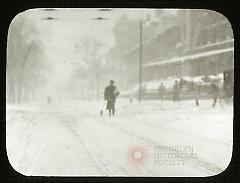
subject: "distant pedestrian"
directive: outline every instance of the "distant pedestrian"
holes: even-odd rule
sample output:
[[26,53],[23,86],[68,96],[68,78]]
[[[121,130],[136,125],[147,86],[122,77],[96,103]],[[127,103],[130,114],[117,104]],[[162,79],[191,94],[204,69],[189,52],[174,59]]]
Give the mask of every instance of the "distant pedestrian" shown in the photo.
[[114,81],[112,80],[110,80],[110,85],[105,88],[104,94],[104,98],[107,102],[107,106],[106,109],[109,110],[109,116],[114,115],[115,113],[115,106],[116,96],[119,96],[119,92],[117,88],[114,84]]
[[193,93],[196,105],[199,106],[199,98],[201,90],[201,88],[200,83],[194,83],[193,81],[192,85],[193,89],[192,87],[193,91]]
[[173,87],[173,101],[179,101],[180,99],[180,86],[177,80],[176,80]]
[[179,84],[179,89],[181,90],[185,84],[185,81],[181,78],[178,84]]
[[163,101],[165,97],[165,88],[162,82],[161,83],[158,89],[159,96],[160,100],[162,100]]
[[133,102],[133,98],[131,94],[129,97],[129,102],[132,103]]
[[213,98],[213,102],[212,107],[216,107],[214,106],[216,105],[218,98],[221,105],[220,92],[220,88],[217,84],[216,81],[212,81],[210,86],[211,88],[211,94]]
[[52,103],[52,99],[51,96],[47,96],[47,103],[50,105]]
[[224,89],[223,87],[224,91],[224,98],[226,103],[230,103],[229,102],[233,96],[233,90],[234,86],[233,88],[233,82],[228,82],[230,83],[224,83]]

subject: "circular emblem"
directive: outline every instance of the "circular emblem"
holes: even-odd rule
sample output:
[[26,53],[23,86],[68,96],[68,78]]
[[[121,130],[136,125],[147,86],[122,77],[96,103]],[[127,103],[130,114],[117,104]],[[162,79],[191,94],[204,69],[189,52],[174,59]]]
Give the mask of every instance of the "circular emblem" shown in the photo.
[[141,146],[135,145],[137,146],[131,146],[128,151],[128,160],[133,163],[136,164],[138,164],[139,165],[144,163],[147,158],[147,152],[145,148]]

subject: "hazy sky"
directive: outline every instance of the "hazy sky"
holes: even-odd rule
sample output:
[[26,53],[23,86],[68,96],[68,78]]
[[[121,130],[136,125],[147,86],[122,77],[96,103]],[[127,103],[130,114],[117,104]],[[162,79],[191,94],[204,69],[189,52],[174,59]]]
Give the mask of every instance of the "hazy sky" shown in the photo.
[[[103,54],[115,44],[115,40],[112,29],[119,18],[125,14],[130,19],[134,19],[138,20],[143,19],[148,15],[150,15],[153,21],[155,12],[152,10],[143,10],[115,9],[112,11],[99,11],[96,9],[57,9],[57,11],[44,11],[41,9],[29,9],[21,14],[26,18],[27,22],[36,28],[38,33],[35,36],[43,42],[45,49],[46,60],[52,69],[52,73],[49,73],[49,84],[50,88],[55,88],[68,82],[71,76],[74,66],[69,62],[77,62],[80,64],[84,64],[84,62],[81,58],[80,52],[76,50],[76,45],[81,45],[83,38],[87,36],[100,41],[104,43],[105,47],[101,50]],[[93,20],[98,17],[108,18],[106,20]],[[58,20],[43,20],[48,17],[52,17]],[[175,13],[175,10],[170,10],[169,13]]]
[[[24,12],[24,16],[25,16],[32,20],[36,22],[39,30],[42,34],[43,37],[48,38],[49,36],[56,41],[64,41],[65,44],[72,43],[87,35],[88,36],[93,36],[105,43],[110,47],[114,45],[114,39],[112,30],[118,18],[125,14],[126,14],[129,19],[139,19],[143,18],[148,14],[152,14],[153,17],[154,11],[138,10],[132,10],[130,11],[125,9],[119,10],[121,9],[114,9],[114,11],[106,12],[101,12],[96,9],[60,9],[56,11],[52,12],[48,11],[43,11],[40,9],[32,9]],[[46,18],[48,17],[54,17],[58,19],[58,21],[52,21],[42,20],[42,18]],[[92,20],[98,17],[103,17],[108,19],[106,20]],[[69,46],[68,44],[64,46]]]

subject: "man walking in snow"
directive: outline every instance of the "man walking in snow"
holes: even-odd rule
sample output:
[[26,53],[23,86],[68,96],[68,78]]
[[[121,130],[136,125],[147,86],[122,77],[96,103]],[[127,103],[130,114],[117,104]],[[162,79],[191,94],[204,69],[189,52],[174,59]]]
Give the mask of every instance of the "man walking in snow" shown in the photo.
[[115,111],[115,106],[116,96],[119,96],[119,92],[117,88],[114,84],[114,81],[112,80],[110,80],[110,85],[105,88],[104,94],[104,98],[107,102],[107,108],[105,109],[109,110],[109,116],[114,115]]

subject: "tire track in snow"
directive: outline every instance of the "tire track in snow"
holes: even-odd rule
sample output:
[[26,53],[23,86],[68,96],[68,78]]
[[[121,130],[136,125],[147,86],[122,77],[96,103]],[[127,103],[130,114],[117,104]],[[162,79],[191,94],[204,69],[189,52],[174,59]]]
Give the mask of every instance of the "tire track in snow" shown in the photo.
[[[196,134],[186,131],[177,129],[175,128],[168,127],[163,125],[159,125],[148,123],[149,124],[143,123],[140,124],[143,125],[150,127],[148,126],[155,128],[163,129],[169,131],[173,131],[180,134],[186,134],[192,137],[196,137]],[[226,142],[215,139],[205,138],[207,137],[198,136],[198,138],[212,143],[216,143],[221,144],[225,146],[229,147],[229,144]]]
[[[94,162],[97,166],[99,170],[100,170],[102,175],[105,175],[116,176],[109,173],[112,171],[110,170],[104,165],[104,161],[107,162],[106,157],[101,154],[96,155],[91,149],[93,149],[88,145],[87,145],[89,141],[89,144],[93,144],[97,147],[97,143],[93,142],[96,140],[94,139],[89,140],[92,137],[84,131],[83,130],[79,131],[75,130],[74,126],[75,128],[76,126],[71,122],[73,121],[77,121],[77,119],[72,116],[70,117],[71,116],[66,117],[66,113],[63,117],[65,122],[67,123],[69,129],[76,137],[84,148],[84,149],[89,156]],[[126,173],[121,176],[129,175],[133,174],[129,172],[124,166],[119,163],[113,165],[117,165],[117,166],[120,171]],[[142,167],[144,171],[145,171],[147,175],[151,175],[150,174],[144,167]],[[110,149],[114,152],[117,152],[112,148]],[[99,156],[101,159],[98,159]],[[100,160],[102,159],[102,163]],[[78,130],[80,129],[78,128],[77,128]],[[85,135],[80,135],[83,134]],[[88,138],[84,138],[85,137],[86,137]],[[85,139],[89,139],[87,140]]]
[[[96,114],[94,115],[90,112],[92,111],[82,111],[84,112],[84,116],[91,117],[92,117],[93,121],[95,120],[95,121],[100,123],[104,125],[106,125],[112,128],[114,128],[118,130],[124,134],[134,137],[139,140],[141,140],[147,143],[155,146],[159,146],[159,144],[164,144],[163,142],[157,141],[154,140],[146,136],[142,136],[142,134],[137,133],[131,130],[126,130],[128,129],[123,128],[118,125],[111,123],[107,123],[100,118],[102,120],[98,120],[96,121],[96,118],[93,118],[97,116]],[[194,168],[207,173],[218,173],[223,171],[223,169],[214,164],[212,164],[200,158],[198,160],[194,159],[189,159],[185,162],[189,165]],[[176,152],[180,153],[184,153],[181,151],[176,151]],[[77,119],[77,117],[74,118]]]
[[[29,172],[29,165],[33,166],[32,165],[32,161],[33,162],[31,158],[29,160],[29,156],[26,154],[29,152],[29,148],[31,141],[31,137],[33,134],[33,129],[36,124],[41,120],[42,120],[42,115],[41,118],[36,119],[35,117],[32,117],[30,121],[27,123],[26,128],[27,128],[26,131],[22,132],[21,135],[22,136],[24,136],[24,138],[20,138],[21,140],[25,139],[27,141],[24,144],[23,148],[23,152],[21,156],[21,158],[18,163],[19,167],[18,168],[24,172],[21,173],[26,173],[28,176]],[[33,152],[38,152],[39,148],[38,148]]]
[[[223,171],[223,169],[202,159],[200,158],[197,160],[190,158],[192,159],[188,159],[188,164],[194,167],[202,170],[208,173],[213,173],[215,174]],[[159,144],[164,144],[164,143],[159,141],[155,141],[148,137],[144,136],[141,135],[143,134],[137,134],[136,132],[129,130],[127,130],[123,128],[118,125],[111,123],[107,123],[103,121],[100,122],[103,124],[117,129],[123,133],[127,134],[130,136],[132,136],[138,139],[140,139],[149,144],[151,144],[155,146],[159,146]],[[179,150],[175,152],[181,153],[185,153]]]
[[[37,164],[37,162],[41,156],[43,152],[46,145],[47,139],[48,141],[49,133],[44,133],[44,135],[43,139],[42,139],[38,149],[36,152],[36,154],[33,159],[32,162],[32,163],[28,171],[29,172],[27,173],[32,175],[35,168]],[[47,129],[46,127],[46,123],[45,121],[44,126],[43,128]],[[44,116],[45,118],[43,111],[42,113],[42,117]]]
[[[66,119],[66,115],[65,113],[65,117],[64,117],[67,122],[68,119],[68,123],[71,124],[72,124],[72,121],[77,121],[80,119],[76,118],[79,116],[73,117],[73,115],[72,115],[67,118]],[[128,170],[123,166],[119,163],[117,163],[117,167],[118,166],[120,170],[124,171],[127,175],[131,175],[133,174],[128,171],[130,170]],[[87,139],[88,139],[92,136],[85,133],[87,132],[85,132],[81,131],[81,133],[76,131],[73,127],[74,127],[74,125],[70,125],[73,126],[70,128],[76,132],[76,133],[80,135],[82,133],[83,133],[87,134],[83,136],[88,137]],[[147,175],[152,175],[152,173],[143,166],[141,166],[141,168],[145,173]],[[89,118],[90,116],[88,112],[84,112],[85,115],[88,115]],[[127,135],[129,140],[129,134],[123,133],[121,134],[126,135]],[[116,150],[113,148],[111,148],[112,151],[116,153]],[[94,143],[95,139],[92,139],[93,140],[89,142],[91,143]],[[130,136],[135,139],[137,138],[134,136]],[[85,137],[84,142],[86,142],[87,141]],[[97,161],[101,164],[102,163],[97,160],[95,161]],[[69,118],[72,118],[72,120],[69,120]],[[107,170],[106,170],[107,172],[109,171]],[[95,120],[94,118],[93,121]],[[111,126],[110,129],[112,128]],[[139,139],[138,137],[137,140]],[[90,149],[92,148],[87,148]],[[79,129],[78,127],[77,129]],[[96,157],[95,155],[94,157]]]
[[[106,162],[108,161],[107,158],[108,160],[110,156],[111,158],[109,159],[113,159],[117,157],[115,155],[114,157],[113,154],[117,154],[116,150],[112,147],[109,147],[109,150],[112,150],[110,151],[115,153],[112,153],[112,157],[110,154],[109,156],[109,154],[104,156],[104,155],[98,153],[97,157],[101,156],[100,157],[101,159],[99,160],[104,159],[102,160]],[[115,161],[114,163],[120,171],[126,173],[121,175],[127,176],[125,175],[131,175],[131,173],[122,165],[118,162]],[[85,133],[85,138],[87,135],[89,143],[93,144],[94,142],[95,146],[99,146],[98,145],[95,141],[97,140],[95,139],[94,139],[90,133],[86,133],[86,131],[81,131],[81,133]],[[108,170],[107,168],[108,172],[110,172],[109,169]],[[100,162],[102,165],[104,162],[103,163]]]
[[[164,144],[164,142],[156,141],[146,136],[142,136],[142,134],[136,133],[137,132],[131,130],[127,130],[124,128],[118,125],[111,122],[106,122],[101,118],[99,119],[102,119],[97,121],[99,122],[110,127],[117,129],[121,132],[133,137],[134,137],[137,139],[139,139],[149,144],[151,144],[155,146],[159,146],[159,144]],[[192,158],[187,161],[190,166],[194,167],[206,172],[207,173],[218,173],[223,171],[223,169],[219,167],[200,158],[197,159],[199,160],[193,159]],[[89,111],[85,111],[85,115],[86,113],[89,117],[94,116]],[[179,150],[175,152],[181,153],[185,153],[184,152]],[[93,117],[93,121],[95,120]]]
[[84,141],[84,139],[82,135],[76,131],[70,123],[71,123],[71,121],[65,114],[64,116],[62,111],[61,116],[67,127],[72,133],[75,136],[79,143],[86,153],[90,158],[90,159],[94,165],[97,165],[93,167],[96,167],[98,169],[102,176],[103,175],[107,175],[108,172],[107,171],[101,164],[94,156],[89,149],[87,145]]

